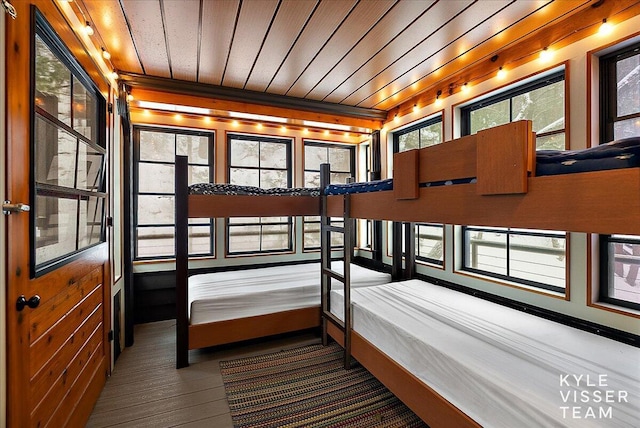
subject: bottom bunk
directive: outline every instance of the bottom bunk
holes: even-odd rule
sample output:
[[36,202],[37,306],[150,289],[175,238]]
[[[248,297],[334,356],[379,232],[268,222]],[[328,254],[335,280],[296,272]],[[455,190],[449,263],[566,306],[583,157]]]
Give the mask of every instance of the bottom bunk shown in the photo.
[[[306,329],[320,326],[320,262],[193,275],[188,280],[189,349],[195,349]],[[364,287],[382,284],[392,281],[389,274],[372,270],[351,264],[351,287]],[[333,262],[332,269],[342,271],[342,262]]]
[[[351,291],[353,336],[351,346],[353,356],[432,427],[483,426],[487,427],[542,426],[616,427],[635,426],[640,418],[640,349],[599,336],[419,280],[411,280]],[[336,290],[331,292],[331,309],[336,316],[342,317],[344,305],[342,291]],[[338,328],[331,325],[328,333],[341,344],[344,336]]]

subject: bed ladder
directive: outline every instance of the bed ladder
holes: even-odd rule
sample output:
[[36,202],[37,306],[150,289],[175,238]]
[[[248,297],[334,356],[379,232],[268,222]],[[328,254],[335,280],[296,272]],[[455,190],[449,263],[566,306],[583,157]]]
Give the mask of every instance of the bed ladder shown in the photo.
[[[350,268],[353,255],[353,221],[350,217],[350,195],[344,195],[343,226],[332,224],[331,218],[328,214],[328,200],[324,190],[330,181],[329,164],[322,164],[320,173],[321,183],[321,302],[322,328],[322,345],[328,345],[328,323],[335,325],[344,335],[344,369],[351,369],[351,329],[350,278]],[[344,315],[343,321],[331,312],[330,301],[330,294],[332,279],[343,284],[344,304]],[[342,274],[331,269],[331,233],[341,233],[343,237],[343,270]]]

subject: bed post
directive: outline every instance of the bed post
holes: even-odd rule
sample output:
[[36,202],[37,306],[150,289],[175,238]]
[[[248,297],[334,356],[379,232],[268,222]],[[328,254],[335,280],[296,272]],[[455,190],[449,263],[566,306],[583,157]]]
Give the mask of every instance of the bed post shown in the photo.
[[344,228],[343,241],[344,245],[343,262],[343,271],[344,279],[343,283],[344,305],[344,366],[346,370],[351,369],[351,340],[352,318],[351,309],[350,286],[350,269],[354,247],[353,242],[353,235],[352,231],[353,223],[350,216],[351,194],[344,194],[344,205],[343,220]]
[[176,269],[176,369],[189,366],[188,353],[188,327],[189,323],[188,316],[188,158],[184,156],[176,156],[175,177],[175,245]]
[[325,192],[325,187],[329,184],[330,178],[330,173],[329,164],[320,164],[320,200],[321,206],[320,208],[321,222],[321,306],[322,343],[326,346],[328,344],[327,319],[324,315],[325,311],[329,311],[329,299],[330,277],[325,274],[326,270],[330,269],[331,253],[330,236],[330,232],[325,229],[330,224],[330,219],[327,214],[327,196]]
[[402,275],[402,235],[403,237],[402,228],[402,222],[398,222],[394,221],[392,224],[392,267],[392,280],[396,281],[401,279]]
[[404,223],[405,227],[404,234],[405,232],[405,247],[404,251],[405,257],[405,270],[404,279],[412,279],[415,275],[415,254],[416,248],[415,227],[415,223],[409,222]]

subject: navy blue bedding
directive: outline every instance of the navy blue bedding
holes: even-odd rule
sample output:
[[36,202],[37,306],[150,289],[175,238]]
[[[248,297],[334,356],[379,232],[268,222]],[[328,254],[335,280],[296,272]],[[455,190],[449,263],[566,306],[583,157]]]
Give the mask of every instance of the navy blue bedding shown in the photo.
[[536,156],[536,176],[554,175],[636,167],[640,166],[640,137],[632,137],[614,141],[609,143],[582,150],[560,151],[545,150],[537,151]]
[[325,192],[328,195],[336,195],[356,193],[361,193],[382,191],[391,190],[393,189],[393,179],[387,179],[383,180],[379,180],[368,182],[359,182],[344,184],[331,184],[326,187]]

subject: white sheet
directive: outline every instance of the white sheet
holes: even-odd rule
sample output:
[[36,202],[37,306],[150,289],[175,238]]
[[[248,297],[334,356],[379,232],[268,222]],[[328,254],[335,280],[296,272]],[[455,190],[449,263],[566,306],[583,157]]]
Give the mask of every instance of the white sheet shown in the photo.
[[[316,306],[320,306],[320,262],[312,263],[233,271],[194,275],[189,278],[189,304],[191,325],[259,315]],[[389,274],[374,271],[352,264],[351,269],[351,279],[352,287],[362,287],[386,283],[391,280]],[[332,262],[332,270],[342,272],[342,262]],[[334,280],[331,284],[333,288],[341,288],[342,284]]]
[[[442,396],[485,427],[547,427],[564,426],[587,427],[640,427],[640,349],[422,281],[412,280],[352,291],[354,330],[435,390]],[[331,297],[332,309],[336,315],[343,316],[342,292],[334,291]],[[611,402],[606,402],[606,391],[611,391]],[[583,376],[579,383],[574,376]]]

